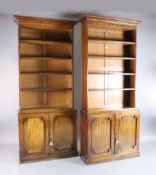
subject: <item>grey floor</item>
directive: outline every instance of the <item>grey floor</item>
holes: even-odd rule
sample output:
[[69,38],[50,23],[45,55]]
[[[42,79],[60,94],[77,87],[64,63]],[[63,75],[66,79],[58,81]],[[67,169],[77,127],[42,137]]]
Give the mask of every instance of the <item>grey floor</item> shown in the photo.
[[80,159],[80,157],[57,160],[39,162],[35,163],[23,164],[19,164],[18,159],[18,143],[13,141],[4,141],[4,139],[2,143],[0,140],[0,175],[36,175],[34,174],[41,175],[74,175],[111,175],[156,175],[156,140],[150,141],[145,141],[141,143],[141,156],[136,158],[129,159],[117,161],[112,162],[86,166]]

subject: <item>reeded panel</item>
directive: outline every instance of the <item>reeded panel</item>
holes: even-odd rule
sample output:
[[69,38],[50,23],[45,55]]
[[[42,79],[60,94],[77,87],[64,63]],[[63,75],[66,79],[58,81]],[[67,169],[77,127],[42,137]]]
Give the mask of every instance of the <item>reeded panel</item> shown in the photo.
[[109,148],[110,150],[111,141],[110,137],[111,139],[110,133],[111,135],[111,130],[110,121],[109,123],[108,119],[99,119],[92,121],[92,130],[91,128],[92,132],[92,152],[96,154],[99,153],[103,153],[108,151]]
[[119,151],[120,153],[124,153],[134,151],[134,149],[136,149],[138,145],[137,146],[138,138],[138,129],[139,122],[138,118],[139,118],[138,114],[134,113],[135,114],[128,114],[127,112],[126,116],[124,113],[120,115],[117,115],[118,124],[119,138]]
[[109,154],[113,152],[113,119],[113,114],[111,113],[104,113],[102,114],[92,114],[90,115],[94,118],[91,119],[91,150],[92,154],[98,155],[96,154]]

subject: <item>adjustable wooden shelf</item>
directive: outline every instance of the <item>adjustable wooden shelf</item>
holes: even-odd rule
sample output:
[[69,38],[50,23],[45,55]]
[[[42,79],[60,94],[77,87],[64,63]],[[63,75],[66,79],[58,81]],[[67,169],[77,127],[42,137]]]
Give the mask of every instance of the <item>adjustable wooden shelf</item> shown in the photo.
[[20,99],[19,122],[20,159],[21,162],[25,162],[52,158],[59,158],[75,156],[77,155],[76,126],[76,110],[74,109],[73,96],[73,27],[75,22],[63,20],[58,20],[38,18],[16,16],[15,19],[19,26],[19,77],[20,87],[19,91]]
[[140,116],[138,111],[135,106],[135,90],[136,68],[136,30],[138,21],[115,18],[90,15],[85,15],[80,18],[81,25],[82,41],[82,100],[81,123],[81,158],[88,164],[125,158],[139,155],[139,124]]

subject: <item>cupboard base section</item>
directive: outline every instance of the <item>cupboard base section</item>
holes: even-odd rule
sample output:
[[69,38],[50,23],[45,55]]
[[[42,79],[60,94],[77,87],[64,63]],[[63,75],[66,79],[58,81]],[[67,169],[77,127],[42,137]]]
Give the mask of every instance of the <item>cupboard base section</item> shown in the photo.
[[36,112],[34,110],[30,111],[20,112],[18,117],[19,125],[19,136],[20,154],[19,152],[20,163],[32,162],[51,159],[57,159],[71,157],[78,156],[77,147],[77,134],[76,116],[76,112],[75,110],[55,111],[49,112],[46,110],[39,111],[39,114],[36,110]]
[[32,155],[21,157],[23,156],[20,156],[20,160],[19,160],[21,164],[26,163],[30,163],[44,161],[59,159],[67,158],[76,157],[78,156],[78,154],[77,150],[73,151],[75,150],[72,151],[67,153],[62,153],[55,155],[44,155],[36,156]]
[[125,110],[99,111],[95,111],[87,112],[81,111],[81,118],[80,122],[81,130],[81,147],[80,156],[83,161],[87,164],[91,164],[110,161],[123,159],[128,158],[135,157],[140,155],[139,150],[139,143],[140,121],[140,112],[136,109],[123,109]]
[[102,157],[104,156],[95,157],[97,158],[92,157],[88,157],[83,155],[80,155],[81,160],[87,165],[95,164],[100,163],[104,163],[113,161],[118,160],[126,159],[131,158],[138,157],[140,156],[140,152],[138,151],[136,151],[136,152],[128,154],[122,155],[109,156],[106,158]]

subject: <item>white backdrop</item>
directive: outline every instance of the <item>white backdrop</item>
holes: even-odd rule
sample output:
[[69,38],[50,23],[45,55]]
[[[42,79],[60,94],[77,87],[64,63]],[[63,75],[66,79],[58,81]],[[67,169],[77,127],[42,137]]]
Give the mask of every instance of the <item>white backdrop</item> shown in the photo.
[[147,19],[145,18],[138,28],[138,43],[137,48],[138,46],[137,54],[138,58],[137,65],[137,84],[136,103],[139,110],[140,108],[141,114],[141,135],[142,139],[156,139],[156,53],[155,55],[156,48],[156,18]]
[[13,16],[0,16],[0,135],[1,141],[4,139],[16,139],[17,141],[17,122],[18,102],[18,51],[18,45],[17,30],[18,32],[17,27],[13,20]]

